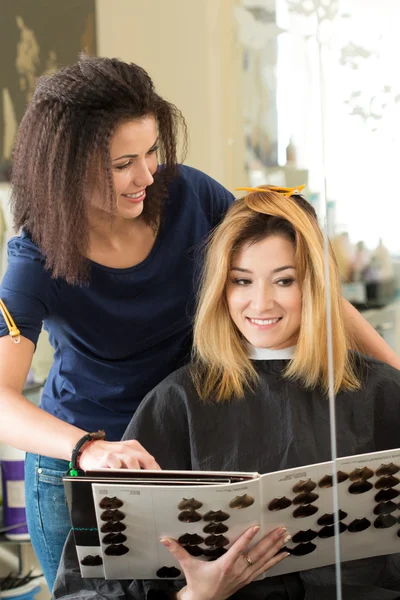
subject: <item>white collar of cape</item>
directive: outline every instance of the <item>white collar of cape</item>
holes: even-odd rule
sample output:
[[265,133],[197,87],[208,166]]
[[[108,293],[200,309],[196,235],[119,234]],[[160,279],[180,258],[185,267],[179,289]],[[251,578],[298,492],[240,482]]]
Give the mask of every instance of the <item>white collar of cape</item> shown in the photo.
[[248,357],[253,360],[285,360],[292,359],[295,353],[296,345],[283,349],[256,348],[248,343]]

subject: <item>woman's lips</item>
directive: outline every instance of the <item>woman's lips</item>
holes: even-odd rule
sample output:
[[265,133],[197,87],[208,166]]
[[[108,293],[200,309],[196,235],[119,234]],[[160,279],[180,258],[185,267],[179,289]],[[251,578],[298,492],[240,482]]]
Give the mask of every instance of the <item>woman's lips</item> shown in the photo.
[[142,202],[145,199],[146,193],[144,189],[142,192],[135,194],[122,194],[125,199],[131,203],[138,203]]
[[249,324],[251,326],[261,330],[267,330],[273,328],[282,318],[283,317],[279,317],[268,319],[262,319],[246,317],[246,320]]

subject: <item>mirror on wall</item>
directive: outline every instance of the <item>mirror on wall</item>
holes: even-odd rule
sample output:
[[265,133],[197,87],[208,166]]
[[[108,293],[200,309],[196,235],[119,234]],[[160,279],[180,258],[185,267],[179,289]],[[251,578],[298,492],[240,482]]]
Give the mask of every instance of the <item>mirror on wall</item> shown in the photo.
[[396,181],[397,163],[400,152],[400,75],[396,65],[400,44],[395,25],[400,15],[400,5],[394,0],[276,0],[270,1],[244,0],[234,9],[239,40],[243,47],[243,107],[246,148],[245,165],[250,185],[257,185],[262,182],[290,186],[305,182],[307,196],[327,225],[341,273],[343,295],[362,312],[396,351],[400,353],[400,332],[396,301],[400,294],[400,240],[398,233],[400,210]]

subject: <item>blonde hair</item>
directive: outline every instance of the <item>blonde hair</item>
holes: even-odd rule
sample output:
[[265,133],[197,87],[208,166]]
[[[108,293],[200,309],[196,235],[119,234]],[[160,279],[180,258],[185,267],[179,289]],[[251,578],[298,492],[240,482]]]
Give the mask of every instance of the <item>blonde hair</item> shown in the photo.
[[[226,285],[234,255],[243,245],[260,241],[271,235],[279,235],[289,238],[294,243],[296,269],[302,292],[302,312],[300,329],[294,356],[285,370],[286,377],[296,380],[305,387],[311,389],[319,387],[328,393],[328,356],[326,310],[326,289],[324,259],[324,239],[312,207],[300,196],[288,197],[270,190],[265,185],[265,192],[254,192],[235,202],[229,210],[224,220],[211,236],[208,247],[194,329],[193,377],[197,391],[202,399],[214,398],[220,401],[243,396],[246,387],[252,387],[257,383],[258,377],[253,365],[247,355],[246,342],[230,317],[226,299]],[[337,267],[331,247],[329,257],[332,338],[334,370],[334,390],[355,390],[360,386],[351,361],[349,340],[346,333],[342,314],[340,284]]]

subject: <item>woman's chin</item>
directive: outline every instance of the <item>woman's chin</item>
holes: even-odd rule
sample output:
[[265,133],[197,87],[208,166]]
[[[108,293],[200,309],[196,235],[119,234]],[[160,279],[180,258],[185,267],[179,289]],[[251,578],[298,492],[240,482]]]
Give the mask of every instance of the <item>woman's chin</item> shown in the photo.
[[134,219],[138,217],[142,214],[143,210],[144,207],[143,202],[127,207],[118,207],[117,214],[118,217],[125,219]]

